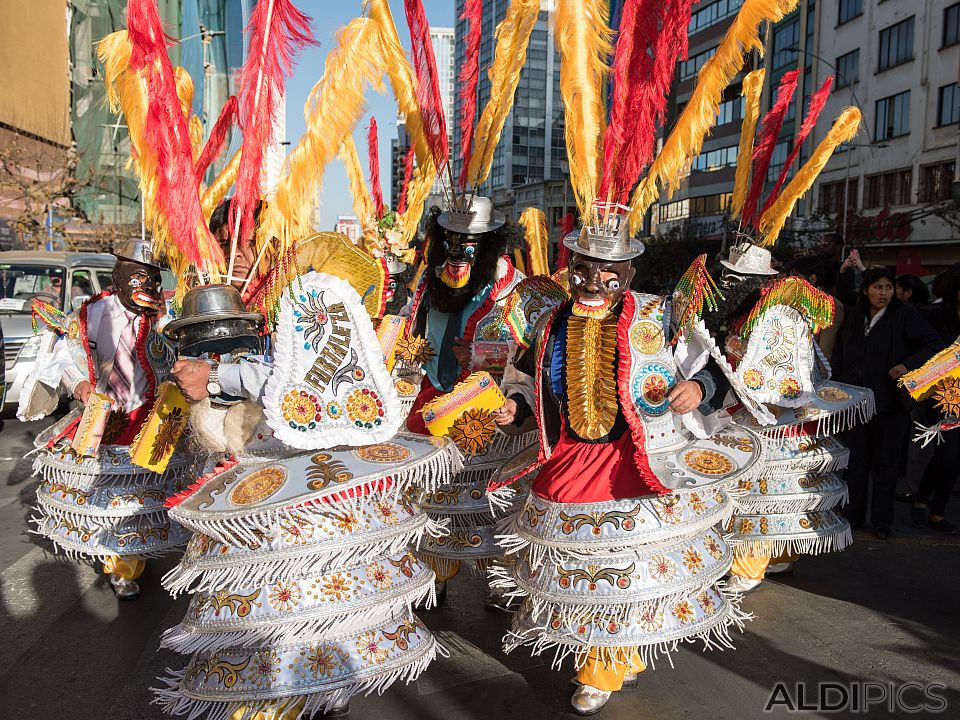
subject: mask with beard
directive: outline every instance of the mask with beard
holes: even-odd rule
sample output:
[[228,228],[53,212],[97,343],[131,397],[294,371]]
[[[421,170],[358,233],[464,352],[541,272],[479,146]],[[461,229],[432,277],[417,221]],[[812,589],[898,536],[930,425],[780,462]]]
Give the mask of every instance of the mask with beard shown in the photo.
[[495,280],[498,259],[506,252],[512,228],[510,223],[494,231],[478,235],[464,235],[447,231],[436,222],[440,212],[438,208],[432,208],[427,223],[428,248],[427,253],[429,302],[432,307],[443,313],[459,312],[485,286]]
[[140,314],[149,314],[158,312],[165,306],[161,288],[162,276],[159,268],[119,257],[113,270],[112,277],[117,297],[125,309]]
[[572,256],[569,266],[570,285],[573,295],[573,314],[577,316],[600,319],[612,312],[620,303],[635,273],[631,260],[613,261],[598,259],[576,253]]

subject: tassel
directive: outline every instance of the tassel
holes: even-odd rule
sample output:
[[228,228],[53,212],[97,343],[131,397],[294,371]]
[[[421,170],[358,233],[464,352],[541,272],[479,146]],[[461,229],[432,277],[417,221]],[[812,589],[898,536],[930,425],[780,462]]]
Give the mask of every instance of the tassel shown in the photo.
[[448,138],[442,98],[439,85],[439,77],[429,29],[422,0],[404,0],[404,7],[411,38],[411,54],[417,80],[416,95],[423,121],[423,128],[438,174],[447,165],[449,153]]
[[602,0],[558,0],[555,11],[554,30],[558,50],[561,58],[560,85],[565,111],[565,134],[570,172],[571,185],[582,217],[588,217],[599,189],[600,158],[602,151],[601,141],[605,127],[604,84],[608,70],[607,59],[612,49],[610,42],[612,32],[608,26],[608,5]]
[[236,120],[238,108],[238,101],[236,96],[230,96],[225,103],[217,120],[212,129],[209,137],[195,165],[196,180],[200,183],[208,168],[220,155],[226,146],[227,135]]
[[793,145],[776,183],[762,209],[761,214],[766,211],[775,200],[787,177],[790,168],[800,152],[803,143],[816,124],[829,95],[833,81],[833,76],[828,76],[820,88],[810,99],[809,108],[799,131],[793,140]]
[[466,46],[464,63],[459,76],[461,107],[459,123],[463,156],[463,166],[458,180],[460,191],[465,190],[473,145],[474,124],[477,105],[477,89],[479,78],[479,55],[482,27],[482,0],[465,0],[463,12],[459,18],[469,23],[469,28],[466,38]]
[[862,117],[858,108],[849,107],[842,111],[825,138],[820,143],[808,160],[786,187],[771,207],[761,216],[758,227],[762,235],[761,244],[768,246],[774,244],[795,204],[811,186],[830,158],[837,146],[852,139],[857,133]]
[[743,80],[742,87],[742,95],[745,99],[744,117],[742,122],[732,200],[731,215],[733,219],[740,217],[746,198],[749,181],[755,133],[760,111],[760,103],[765,77],[765,69],[761,68],[746,75]]
[[525,230],[525,243],[527,250],[527,266],[529,270],[529,275],[536,276],[549,276],[548,252],[549,238],[545,214],[538,208],[530,207],[523,211],[519,219],[519,223]]
[[758,204],[778,137],[785,118],[790,101],[795,93],[799,74],[799,69],[784,74],[778,89],[777,97],[770,111],[764,116],[753,152],[752,180],[743,209],[743,222],[749,226],[755,223],[758,210]]
[[634,191],[631,199],[630,232],[635,233],[641,228],[644,214],[659,197],[662,189],[667,189],[668,198],[679,186],[683,176],[682,169],[701,149],[704,139],[716,121],[723,91],[743,66],[745,54],[754,51],[763,53],[763,40],[758,34],[758,27],[765,22],[776,23],[796,7],[798,0],[746,0],[714,54],[700,70],[695,88],[691,97],[645,177]]
[[477,123],[474,145],[467,172],[467,185],[477,187],[488,177],[495,149],[499,142],[504,123],[512,108],[516,89],[525,60],[530,35],[540,12],[540,0],[511,0],[504,19],[498,26],[494,38],[496,48],[493,63],[489,71],[490,85],[490,95]]
[[383,217],[385,209],[380,178],[377,125],[375,118],[371,117],[367,138],[368,142],[369,179],[374,212],[374,220],[378,221]]
[[741,330],[741,337],[747,337],[765,312],[775,305],[785,305],[795,309],[802,314],[811,327],[811,332],[815,334],[833,325],[834,309],[834,301],[832,296],[814,287],[801,277],[788,277],[773,282],[761,289],[761,300],[754,305]]
[[678,282],[673,294],[673,299],[677,318],[675,325],[683,333],[687,333],[695,322],[702,317],[705,306],[711,310],[715,310],[717,306],[716,298],[723,296],[706,267],[707,255],[703,254],[696,258]]

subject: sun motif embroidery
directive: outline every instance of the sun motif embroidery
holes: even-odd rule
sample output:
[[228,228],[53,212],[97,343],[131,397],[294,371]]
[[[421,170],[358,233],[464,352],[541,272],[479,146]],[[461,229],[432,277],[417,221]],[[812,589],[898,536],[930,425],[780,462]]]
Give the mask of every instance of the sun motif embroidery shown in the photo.
[[361,523],[354,513],[344,512],[346,513],[335,514],[332,519],[335,527],[345,533],[353,532]]
[[657,554],[652,556],[648,563],[648,569],[650,574],[653,579],[659,582],[665,582],[671,580],[675,574],[677,569],[676,563],[668,556],[661,554]]
[[267,650],[256,653],[250,666],[251,679],[255,686],[266,688],[270,687],[278,678],[280,671],[280,659],[276,652],[270,650]]
[[745,370],[743,374],[743,381],[747,388],[754,390],[761,388],[764,382],[764,378],[761,372],[755,368],[752,367]]
[[284,396],[281,403],[281,414],[285,422],[293,429],[302,432],[315,429],[323,416],[323,411],[319,399],[314,395],[304,390],[290,390]]
[[837,387],[828,385],[818,390],[816,395],[823,401],[834,404],[839,404],[851,398],[850,394],[846,391]]
[[384,590],[389,588],[392,584],[393,580],[391,575],[385,567],[377,561],[367,566],[365,573],[370,583],[379,590]]
[[707,504],[701,496],[697,493],[689,493],[687,497],[687,503],[691,510],[693,510],[696,515],[702,515],[707,509]]
[[455,420],[449,432],[449,436],[463,453],[471,456],[485,453],[491,444],[495,433],[496,425],[488,411],[476,409],[468,409]]
[[342,665],[342,657],[339,650],[333,647],[325,645],[312,646],[306,651],[302,651],[300,655],[305,655],[306,666],[315,677],[322,677],[320,676],[333,677]]
[[802,391],[799,381],[793,377],[786,377],[781,380],[778,390],[782,397],[788,399],[794,399],[800,396]]
[[268,600],[271,607],[282,612],[288,612],[294,608],[299,604],[301,597],[300,590],[296,584],[279,582],[272,587],[268,596]]
[[656,603],[645,603],[638,614],[637,623],[644,632],[651,633],[659,631],[662,627],[664,622],[664,613],[658,609]]
[[382,464],[394,464],[402,462],[410,458],[412,451],[402,445],[392,442],[385,442],[366,446],[355,449],[354,453],[356,457],[366,462]]
[[396,350],[397,357],[405,363],[412,366],[426,364],[434,356],[434,352],[429,343],[425,338],[417,336],[408,336],[397,341]]
[[348,418],[356,427],[371,429],[382,424],[384,414],[383,403],[378,394],[369,388],[361,388],[353,391],[347,398],[346,407]]
[[281,467],[268,467],[256,471],[239,481],[230,493],[229,498],[234,505],[244,506],[264,501],[276,492],[285,484],[287,476],[286,470]]
[[389,502],[381,498],[377,498],[373,503],[374,512],[379,516],[386,525],[393,525],[399,522],[399,518],[394,506]]
[[714,450],[698,448],[686,451],[682,457],[683,462],[693,471],[706,476],[716,477],[728,474],[734,469],[734,463],[727,455]]
[[630,330],[630,338],[632,346],[640,353],[646,355],[654,355],[660,352],[664,345],[664,337],[662,327],[658,324],[651,321],[643,320],[635,324]]
[[682,600],[676,603],[675,603],[672,609],[672,613],[682,625],[692,622],[696,617],[696,613],[690,602],[686,600]]
[[681,522],[683,518],[683,514],[680,505],[675,496],[671,496],[670,499],[657,498],[654,503],[654,509],[660,520],[666,524],[677,524]]
[[683,551],[683,562],[685,566],[692,574],[696,574],[703,569],[703,556],[691,546]]
[[283,540],[289,544],[298,545],[305,545],[313,535],[314,527],[301,518],[293,518],[291,519],[284,519],[280,524],[280,533]]
[[947,416],[952,417],[956,417],[960,416],[960,381],[952,377],[943,377],[933,395],[936,407]]
[[356,647],[359,654],[364,660],[371,664],[378,664],[386,660],[389,655],[389,650],[379,646],[377,634],[372,631],[362,634],[356,641]]
[[417,390],[416,385],[404,379],[395,379],[394,384],[395,388],[399,395],[404,396],[408,396],[416,394]]
[[321,584],[321,591],[328,599],[340,601],[346,599],[352,594],[353,588],[353,581],[350,576],[342,573],[335,573],[324,580]]

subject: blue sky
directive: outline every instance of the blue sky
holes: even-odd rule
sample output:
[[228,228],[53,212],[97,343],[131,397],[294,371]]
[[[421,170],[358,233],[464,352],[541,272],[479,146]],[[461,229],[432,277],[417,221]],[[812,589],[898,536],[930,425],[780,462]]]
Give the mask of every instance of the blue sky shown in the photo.
[[[336,31],[362,12],[362,0],[301,0],[296,6],[312,17],[314,34],[321,46],[309,49],[301,55],[297,68],[287,84],[286,113],[286,139],[295,145],[306,129],[303,108],[310,91],[322,74],[327,53],[336,46]],[[390,142],[396,135],[396,103],[387,82],[385,94],[381,95],[371,89],[367,96],[367,109],[355,132],[355,138],[362,164],[366,169],[366,131],[371,115],[376,117],[379,130],[379,156],[381,167],[381,180],[385,197],[389,203],[390,183]],[[353,215],[352,201],[342,164],[336,159],[326,167],[320,197],[321,229],[331,229],[338,215]],[[432,26],[452,27],[454,22],[455,0],[423,0],[428,21]],[[405,48],[409,48],[409,31],[406,26],[402,0],[390,0],[390,4],[401,40]]]

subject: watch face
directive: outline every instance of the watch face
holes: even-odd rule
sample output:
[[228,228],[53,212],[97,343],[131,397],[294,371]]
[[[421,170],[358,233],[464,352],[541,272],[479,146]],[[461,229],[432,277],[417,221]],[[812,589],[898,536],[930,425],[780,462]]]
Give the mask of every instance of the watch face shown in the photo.
[[209,383],[207,386],[207,391],[209,395],[219,395],[221,391],[221,386],[217,383]]

